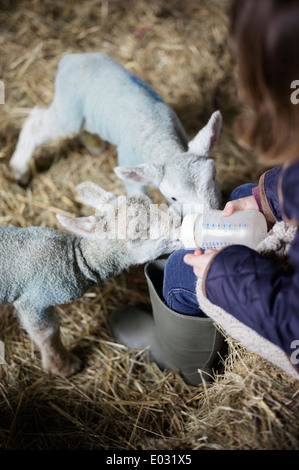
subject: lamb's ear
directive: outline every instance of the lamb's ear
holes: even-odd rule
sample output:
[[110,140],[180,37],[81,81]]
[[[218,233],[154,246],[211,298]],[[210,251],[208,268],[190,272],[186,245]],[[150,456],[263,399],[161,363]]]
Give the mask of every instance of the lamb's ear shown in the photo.
[[208,122],[189,143],[188,148],[190,152],[194,153],[199,156],[204,157],[208,157],[211,149],[215,144],[219,135],[222,125],[222,116],[219,110],[213,113]]
[[113,169],[117,176],[121,179],[125,181],[137,182],[143,185],[150,185],[158,187],[160,183],[164,173],[164,165],[160,164],[152,163],[145,163],[135,166],[119,166]]
[[116,197],[114,194],[105,190],[98,185],[90,181],[86,181],[78,185],[76,189],[79,195],[92,207],[96,209],[101,209],[108,204],[112,204]]
[[87,238],[91,240],[97,239],[97,229],[101,219],[98,217],[91,216],[87,217],[77,218],[72,219],[61,215],[56,213],[56,216],[61,225],[69,231],[81,237]]

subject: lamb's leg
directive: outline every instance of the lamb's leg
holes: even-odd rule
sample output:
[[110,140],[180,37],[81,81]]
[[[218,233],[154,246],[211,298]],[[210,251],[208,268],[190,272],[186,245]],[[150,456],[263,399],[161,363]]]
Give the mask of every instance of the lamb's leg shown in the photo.
[[21,130],[15,151],[10,161],[10,166],[16,179],[25,183],[29,179],[30,172],[28,164],[36,148],[51,139],[54,139],[58,137],[63,137],[74,135],[74,131],[70,134],[70,130],[64,127],[58,118],[55,106],[51,105],[47,108],[34,107],[25,122]]
[[66,377],[70,376],[77,372],[81,369],[81,361],[73,354],[66,349],[62,343],[60,333],[59,322],[52,309],[51,309],[39,314],[39,320],[37,321],[36,316],[33,317],[20,312],[21,323],[28,333],[31,338],[39,347],[41,352],[43,368],[55,374]]

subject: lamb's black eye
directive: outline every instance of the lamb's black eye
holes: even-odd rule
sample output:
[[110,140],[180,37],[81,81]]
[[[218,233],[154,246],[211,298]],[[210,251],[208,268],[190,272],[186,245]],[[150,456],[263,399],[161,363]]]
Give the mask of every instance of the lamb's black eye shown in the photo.
[[177,200],[177,199],[173,197],[171,198],[175,203]]

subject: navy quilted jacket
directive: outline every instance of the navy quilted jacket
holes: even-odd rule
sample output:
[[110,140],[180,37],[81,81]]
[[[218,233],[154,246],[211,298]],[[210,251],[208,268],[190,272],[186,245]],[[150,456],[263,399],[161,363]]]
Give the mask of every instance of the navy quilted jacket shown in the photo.
[[[287,272],[272,260],[267,259],[255,251],[246,247],[237,245],[228,247],[219,252],[211,262],[203,282],[203,290],[208,299],[213,303],[219,306],[256,331],[262,336],[280,347],[290,356],[294,357],[294,340],[299,340],[299,234],[298,229],[296,236],[292,244],[288,255],[292,266]],[[299,161],[288,166],[276,167],[262,175],[259,182],[259,192],[261,208],[268,222],[283,220],[288,221],[298,226],[299,222]],[[293,363],[299,368],[298,361]]]

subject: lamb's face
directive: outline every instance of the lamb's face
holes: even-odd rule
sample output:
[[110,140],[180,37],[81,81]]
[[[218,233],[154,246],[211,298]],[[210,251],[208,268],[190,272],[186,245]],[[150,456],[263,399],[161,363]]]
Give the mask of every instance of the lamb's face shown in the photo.
[[221,202],[221,195],[219,186],[216,179],[216,168],[213,160],[205,157],[200,157],[190,152],[176,156],[164,164],[164,173],[159,188],[169,203],[176,206],[171,208],[184,216],[191,212],[198,212],[201,206],[214,209],[218,209]]
[[166,205],[160,206],[154,204],[145,196],[138,195],[138,203],[133,202],[134,195],[129,198],[131,200],[128,209],[129,218],[132,230],[136,237],[131,244],[132,255],[137,264],[141,264],[182,247],[180,240],[179,242],[181,223],[181,217],[175,216],[171,216]]
[[156,241],[160,239],[176,240],[179,236],[179,228],[182,220],[178,217],[171,217],[168,212],[168,209],[166,205],[159,206],[155,204],[144,194],[137,194],[126,197],[121,195],[115,202],[111,210],[105,216],[106,228],[106,232],[114,233],[116,238],[124,240],[141,240]]
[[[124,196],[116,197],[112,193],[108,193],[93,183],[87,182],[80,185],[80,192],[97,211],[102,211],[100,215],[71,219],[57,214],[58,221],[67,229],[75,234],[94,242],[100,242],[99,249],[115,250],[127,257],[128,264],[141,264],[184,246],[179,242],[181,222],[181,216],[171,216],[166,205],[162,207],[152,203],[150,199],[144,194],[137,194],[126,197]],[[92,250],[95,244],[92,243]]]

